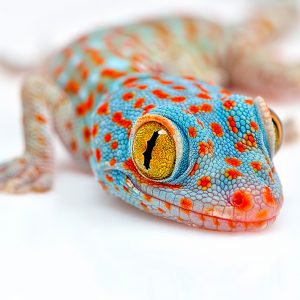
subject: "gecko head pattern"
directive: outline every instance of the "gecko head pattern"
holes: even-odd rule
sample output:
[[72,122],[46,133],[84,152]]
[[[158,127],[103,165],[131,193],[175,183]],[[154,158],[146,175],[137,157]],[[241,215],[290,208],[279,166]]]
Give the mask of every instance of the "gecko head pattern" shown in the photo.
[[102,186],[131,204],[153,214],[193,226],[222,231],[243,231],[264,228],[274,221],[280,209],[283,199],[280,181],[271,160],[281,144],[281,125],[275,114],[270,111],[262,98],[253,99],[239,95],[233,95],[225,90],[190,77],[159,76],[139,75],[127,77],[116,84],[105,97],[93,119],[93,129],[91,166],[96,176]]

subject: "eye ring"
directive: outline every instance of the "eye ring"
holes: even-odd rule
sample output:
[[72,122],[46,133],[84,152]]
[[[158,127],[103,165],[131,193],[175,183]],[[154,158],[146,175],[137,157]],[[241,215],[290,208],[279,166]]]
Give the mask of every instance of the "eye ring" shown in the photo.
[[182,138],[181,134],[174,123],[165,117],[157,115],[146,115],[137,120],[133,132],[131,146],[131,152],[133,161],[136,168],[141,175],[146,178],[155,181],[164,181],[170,179],[175,174],[182,157],[183,148],[182,143]]
[[275,139],[276,137],[275,146],[275,152],[278,152],[282,145],[283,141],[283,126],[281,121],[277,114],[271,109],[270,108],[270,112],[274,129],[275,131]]

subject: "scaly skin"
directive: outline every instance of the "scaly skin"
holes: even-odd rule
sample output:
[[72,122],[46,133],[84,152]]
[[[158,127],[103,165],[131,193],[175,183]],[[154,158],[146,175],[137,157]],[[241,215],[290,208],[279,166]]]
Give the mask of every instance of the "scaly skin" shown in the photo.
[[[253,19],[238,30],[227,29],[206,21],[187,18],[171,18],[96,31],[77,40],[54,57],[46,75],[31,74],[25,80],[22,92],[26,146],[24,156],[0,166],[0,188],[12,192],[44,191],[51,188],[53,181],[53,167],[54,163],[51,130],[52,121],[63,142],[81,166],[92,170],[97,180],[104,188],[131,204],[150,213],[190,225],[219,231],[240,231],[264,228],[277,217],[283,198],[280,182],[272,161],[279,142],[270,111],[261,97],[254,98],[233,94],[217,85],[242,81],[244,67],[250,65],[245,46],[254,47],[263,40],[267,40],[290,22],[289,18],[281,18],[280,22],[270,16]],[[249,70],[266,69],[265,65],[257,64],[254,57]],[[271,86],[273,80],[262,83],[249,84],[250,87]],[[299,89],[299,83],[288,77],[292,86]],[[292,13],[291,8],[288,4],[283,12]],[[253,38],[254,30],[261,32]],[[237,61],[241,67],[238,72]],[[275,76],[284,76],[280,72]]]

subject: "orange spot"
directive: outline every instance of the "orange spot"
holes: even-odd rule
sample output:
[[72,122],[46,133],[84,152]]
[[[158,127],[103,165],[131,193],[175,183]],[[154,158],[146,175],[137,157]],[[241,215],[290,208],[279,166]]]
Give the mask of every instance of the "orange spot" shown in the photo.
[[223,105],[226,110],[230,110],[236,106],[236,102],[232,100],[228,100],[224,102]]
[[128,87],[132,87],[135,82],[136,82],[138,78],[136,77],[130,77],[126,79],[123,83],[124,86]]
[[104,103],[98,107],[97,112],[98,115],[108,115],[109,113],[109,106],[108,102],[106,102]]
[[264,187],[262,191],[263,199],[266,204],[271,207],[275,207],[277,206],[277,202],[275,197],[273,195],[270,188],[267,186],[265,187]]
[[232,196],[231,202],[234,207],[239,210],[244,211],[248,211],[253,207],[252,196],[249,192],[241,190],[236,190]]
[[165,212],[163,209],[159,208],[157,209],[159,213],[164,214]]
[[237,223],[231,220],[228,220],[227,223],[229,227],[229,228],[234,229],[236,228],[237,224]]
[[109,182],[113,182],[115,180],[109,175],[107,175],[105,176],[107,181]]
[[112,150],[114,150],[118,148],[118,143],[119,142],[116,141],[112,142],[111,147]]
[[236,126],[236,122],[233,116],[229,116],[227,120],[227,123],[230,130],[236,134],[238,133],[238,128]]
[[204,129],[205,128],[202,122],[197,118],[196,120],[199,125]]
[[152,94],[161,99],[165,99],[169,97],[169,95],[161,90],[157,89],[156,89],[152,91]]
[[88,54],[95,65],[100,65],[104,63],[104,59],[101,56],[99,50],[90,48],[88,48],[87,50],[86,48],[86,53]]
[[201,177],[198,181],[198,186],[201,187],[202,190],[209,190],[207,189],[211,188],[212,184],[211,183],[211,178],[208,176],[205,176]]
[[242,163],[241,160],[238,159],[233,157],[227,157],[224,159],[226,163],[230,165],[235,167],[239,167]]
[[69,80],[66,85],[65,88],[65,89],[67,92],[77,94],[79,91],[80,87],[78,83],[74,80]]
[[134,97],[134,93],[132,92],[128,92],[124,94],[123,95],[122,97],[124,101],[129,101],[133,99]]
[[204,222],[206,219],[205,215],[201,214],[198,215],[200,221]]
[[173,86],[173,89],[178,90],[183,90],[187,89],[183,86],[182,86],[176,85],[178,86]]
[[262,163],[258,161],[254,161],[250,163],[251,166],[255,172],[257,172],[261,170],[262,168]]
[[77,152],[78,148],[78,144],[76,140],[72,140],[70,144],[70,148],[72,153]]
[[81,70],[81,76],[82,80],[86,80],[88,78],[89,74],[89,70],[85,67],[84,66]]
[[258,131],[259,128],[257,123],[253,121],[251,121],[250,124],[252,130],[257,131]]
[[190,137],[195,138],[197,135],[197,131],[195,127],[189,127],[188,129],[189,135]]
[[237,142],[235,145],[236,150],[242,153],[246,151],[246,146],[241,142]]
[[242,173],[235,169],[226,169],[225,174],[224,172],[225,177],[229,180],[232,180],[237,179],[237,178],[242,176]]
[[254,103],[255,102],[251,99],[248,99],[244,100],[245,103],[249,105],[253,105]]
[[166,201],[164,205],[167,210],[170,210],[171,208],[171,204],[167,202]]
[[137,99],[134,105],[134,108],[138,109],[142,107],[144,104],[145,99],[144,98],[140,98],[138,99]]
[[201,93],[196,96],[202,99],[210,100],[213,98],[206,93]]
[[123,71],[120,71],[112,69],[105,69],[101,71],[101,76],[110,78],[115,79],[119,78],[125,75],[127,73]]
[[91,133],[93,138],[95,138],[97,136],[99,128],[98,124],[94,124],[92,128],[92,132]]
[[147,202],[151,202],[152,201],[152,197],[150,195],[144,194],[143,198],[144,196],[144,198]]
[[45,124],[47,123],[47,120],[43,115],[39,114],[35,116],[36,121],[40,123]]
[[84,102],[85,106],[85,109],[86,111],[90,111],[93,107],[94,103],[94,95],[92,94],[90,94],[86,100],[85,104]]
[[265,219],[267,218],[269,213],[268,210],[264,209],[262,210],[261,210],[256,214],[256,218],[262,220],[260,219]]
[[148,88],[148,86],[146,85],[138,85],[137,88],[141,90],[144,90]]
[[221,126],[221,125],[215,122],[214,122],[210,124],[211,128],[212,131],[214,135],[218,137],[222,137],[224,133],[223,134],[223,130]]
[[73,129],[73,123],[71,121],[67,121],[65,124],[65,128],[70,131]]
[[248,132],[250,133],[246,133],[244,136],[245,141],[246,139],[246,144],[250,147],[256,147],[256,142],[255,138],[252,133]]
[[200,110],[200,108],[199,107],[195,105],[191,105],[189,108],[189,111],[194,114],[197,114]]
[[122,112],[115,112],[112,117],[112,121],[119,125],[120,126],[126,128],[130,128],[132,124],[132,121],[130,120],[125,119],[123,116]]
[[199,110],[202,112],[209,113],[213,111],[213,107],[209,104],[207,103],[203,103],[205,104],[200,105]]
[[148,208],[148,206],[142,202],[140,204],[142,207],[143,208],[147,210]]
[[101,152],[99,148],[98,147],[95,151],[95,157],[97,162],[99,163],[101,160]]
[[180,205],[183,209],[190,210],[193,208],[193,202],[189,199],[185,197],[183,197],[182,199],[181,197],[180,204]]
[[209,154],[213,154],[213,144],[211,140],[208,140],[208,142],[199,142],[199,148],[198,152],[202,157]]
[[185,78],[185,79],[193,81],[197,79],[195,77],[190,75],[187,75],[183,77]]
[[216,227],[218,227],[220,224],[220,220],[219,222],[218,218],[213,218],[213,222]]
[[109,162],[110,166],[114,166],[116,163],[117,162],[115,158],[112,158]]
[[160,80],[160,83],[166,85],[174,84],[173,83],[173,81],[167,80]]
[[147,114],[148,112],[154,108],[155,108],[155,105],[151,104],[147,105],[145,108],[144,106],[143,112],[144,110],[143,114]]
[[94,102],[94,96],[91,94],[86,100],[85,102],[81,103],[76,106],[76,112],[77,116],[81,117],[83,116],[89,111],[93,108]]
[[82,134],[83,132],[83,136],[85,143],[89,143],[90,141],[90,137],[91,135],[90,130],[86,125],[83,129]]
[[188,174],[191,176],[196,175],[194,174],[198,171],[196,170],[199,170],[199,164],[197,163],[196,162],[192,169],[190,173]]
[[173,96],[175,97],[171,97],[171,100],[174,102],[182,102],[186,100],[186,97],[182,96]]
[[[180,212],[185,214],[188,215],[190,214],[190,211],[186,209],[182,208],[180,208]],[[182,221],[183,221],[183,220],[182,219]]]
[[110,133],[108,133],[104,135],[104,141],[107,143],[111,141],[112,137]]
[[227,97],[231,95],[231,92],[226,89],[222,89],[220,92],[222,93],[220,94],[227,96]]
[[96,88],[98,93],[103,93],[105,91],[105,87],[103,83],[99,83],[97,86],[97,88]]
[[208,94],[208,90],[203,87],[200,83],[196,82],[197,83],[192,84],[203,92],[203,93]]

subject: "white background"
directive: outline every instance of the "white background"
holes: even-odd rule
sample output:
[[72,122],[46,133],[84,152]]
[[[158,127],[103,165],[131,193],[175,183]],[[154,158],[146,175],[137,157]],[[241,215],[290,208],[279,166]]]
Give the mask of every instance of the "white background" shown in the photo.
[[[91,177],[82,173],[73,163],[57,141],[57,171],[55,188],[47,194],[17,196],[0,194],[0,300],[37,300],[53,300],[168,299],[300,299],[300,189],[299,178],[300,162],[299,158],[300,142],[283,148],[276,158],[276,165],[281,177],[285,193],[285,203],[279,219],[269,230],[255,233],[226,234],[197,230],[143,213],[102,191]],[[243,18],[248,10],[246,1],[201,1],[165,1],[112,0],[108,1],[94,0],[53,0],[49,1],[27,0],[0,0],[0,54],[19,64],[25,65],[34,63],[78,34],[98,25],[120,22],[141,16],[185,11],[229,21]],[[21,153],[22,145],[19,97],[20,79],[0,72],[0,162]],[[271,104],[283,119],[290,117],[300,118],[300,96],[295,94],[294,101]],[[284,53],[290,58],[300,58],[300,39],[299,26],[285,40]]]

